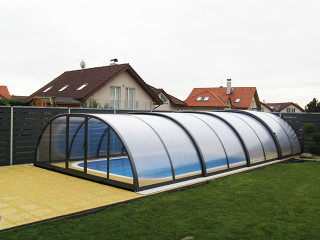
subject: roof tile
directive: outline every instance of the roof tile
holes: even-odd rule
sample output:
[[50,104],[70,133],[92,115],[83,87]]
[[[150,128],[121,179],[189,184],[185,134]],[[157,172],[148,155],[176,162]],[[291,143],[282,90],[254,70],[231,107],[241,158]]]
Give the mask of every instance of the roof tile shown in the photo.
[[8,90],[7,86],[0,86],[0,97],[8,99],[12,98],[11,97]]

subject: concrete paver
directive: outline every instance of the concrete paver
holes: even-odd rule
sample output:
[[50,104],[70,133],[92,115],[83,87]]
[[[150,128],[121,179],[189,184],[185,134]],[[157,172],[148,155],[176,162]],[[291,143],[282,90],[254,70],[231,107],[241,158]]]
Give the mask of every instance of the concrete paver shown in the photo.
[[0,230],[51,218],[86,210],[120,202],[141,197],[141,195],[136,193],[81,179],[44,169],[25,164],[23,165],[5,166],[0,168]]

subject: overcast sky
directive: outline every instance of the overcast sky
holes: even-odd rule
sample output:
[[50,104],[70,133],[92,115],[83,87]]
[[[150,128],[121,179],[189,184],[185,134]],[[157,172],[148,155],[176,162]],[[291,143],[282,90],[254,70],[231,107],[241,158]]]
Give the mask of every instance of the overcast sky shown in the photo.
[[79,69],[81,60],[85,61],[88,68],[109,65],[112,58],[117,58],[120,63],[129,63],[148,84],[163,89],[184,101],[194,87],[213,87],[226,86],[226,78],[232,78],[232,87],[256,87],[261,101],[272,102],[296,102],[303,107],[315,97],[320,99],[320,0],[193,0],[129,1],[104,0],[100,1],[62,0],[49,1],[41,0],[2,0],[0,11],[0,85],[7,85],[11,94],[18,95],[29,95],[64,72]]

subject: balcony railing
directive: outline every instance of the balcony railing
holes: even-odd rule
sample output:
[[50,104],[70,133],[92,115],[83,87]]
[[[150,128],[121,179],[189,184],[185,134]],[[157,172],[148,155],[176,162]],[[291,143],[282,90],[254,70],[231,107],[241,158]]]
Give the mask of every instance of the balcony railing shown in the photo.
[[134,101],[118,100],[98,99],[90,99],[90,102],[88,106],[86,107],[97,108],[117,109],[130,110],[153,110],[154,106],[154,103],[152,102]]

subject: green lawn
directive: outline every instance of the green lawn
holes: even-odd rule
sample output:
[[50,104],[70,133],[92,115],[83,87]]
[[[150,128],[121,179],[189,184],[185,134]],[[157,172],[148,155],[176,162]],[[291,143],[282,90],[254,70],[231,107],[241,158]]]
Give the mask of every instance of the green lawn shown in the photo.
[[198,239],[320,239],[320,163],[306,162],[291,164],[277,164],[250,172],[235,175],[216,180],[204,185],[184,191],[159,194],[141,199],[134,200],[128,204],[121,204],[107,209],[97,214],[71,220],[58,220],[0,233],[0,239],[83,239],[87,240],[92,239],[180,239],[186,236],[193,236]]

